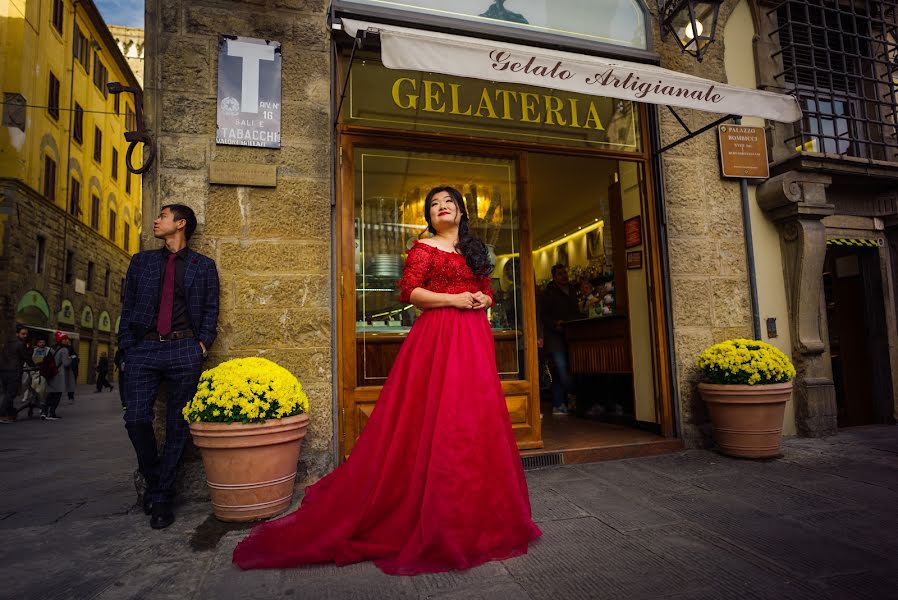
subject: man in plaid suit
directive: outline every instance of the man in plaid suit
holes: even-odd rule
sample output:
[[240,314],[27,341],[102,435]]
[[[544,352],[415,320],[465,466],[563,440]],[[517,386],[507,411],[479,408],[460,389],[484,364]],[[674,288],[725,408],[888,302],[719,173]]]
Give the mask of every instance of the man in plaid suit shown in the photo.
[[[190,430],[181,412],[195,392],[207,351],[215,339],[219,305],[219,281],[216,266],[213,260],[188,248],[188,242],[196,227],[197,221],[193,211],[187,205],[174,204],[163,207],[153,225],[154,237],[165,241],[164,248],[140,252],[133,256],[126,277],[122,301],[123,306],[118,337],[119,348],[124,352],[125,390],[125,425],[137,455],[139,469],[147,483],[143,503],[144,513],[151,515],[150,524],[155,530],[165,528],[174,521],[172,502],[178,465]],[[166,436],[160,456],[153,428],[154,404],[160,385],[164,380],[167,390]]]

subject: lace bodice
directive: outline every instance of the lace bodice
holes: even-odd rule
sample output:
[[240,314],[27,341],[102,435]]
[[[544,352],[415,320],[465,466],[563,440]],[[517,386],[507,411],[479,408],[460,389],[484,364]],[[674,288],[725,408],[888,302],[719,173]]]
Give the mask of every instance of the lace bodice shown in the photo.
[[493,298],[490,277],[475,277],[462,255],[448,252],[416,240],[409,251],[400,283],[400,300],[408,303],[412,291],[419,286],[432,292],[455,294],[465,292],[475,292],[480,291]]

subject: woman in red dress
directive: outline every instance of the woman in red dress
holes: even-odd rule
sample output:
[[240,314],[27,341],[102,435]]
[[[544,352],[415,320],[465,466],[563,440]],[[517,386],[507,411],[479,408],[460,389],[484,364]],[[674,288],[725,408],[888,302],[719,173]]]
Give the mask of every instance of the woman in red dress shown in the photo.
[[234,550],[234,562],[243,569],[287,567],[326,562],[343,565],[372,559],[384,573],[403,575],[471,568],[488,561],[505,559],[527,553],[528,544],[542,534],[532,520],[527,487],[497,371],[493,337],[485,311],[493,304],[488,256],[485,244],[471,233],[462,195],[452,187],[436,187],[428,193],[425,204],[427,226],[433,237],[415,242],[408,255],[401,283],[401,299],[423,309],[402,346],[372,414],[346,463],[307,489],[300,508],[292,514],[257,526]]

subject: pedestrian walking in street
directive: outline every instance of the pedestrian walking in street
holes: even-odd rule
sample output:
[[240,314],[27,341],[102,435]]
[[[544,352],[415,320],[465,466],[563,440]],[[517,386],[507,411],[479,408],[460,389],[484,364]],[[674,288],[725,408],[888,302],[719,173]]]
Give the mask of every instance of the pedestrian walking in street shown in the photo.
[[[71,367],[72,362],[71,341],[68,335],[61,331],[56,331],[55,336],[56,346],[52,353],[45,360],[52,360],[55,365],[55,375],[49,377],[48,387],[49,391],[45,406],[41,413],[41,420],[56,420],[60,418],[57,413],[62,394],[74,390],[75,380]],[[46,372],[45,366],[41,372]]]
[[70,368],[71,376],[67,381],[67,387],[66,392],[69,400],[69,404],[75,404],[75,395],[80,365],[80,357],[75,352],[74,348],[70,345],[69,347],[71,362]]
[[15,399],[18,395],[22,381],[23,369],[26,364],[33,364],[26,343],[29,333],[27,328],[23,325],[16,325],[16,332],[14,337],[4,343],[0,355],[0,424],[9,424],[14,422],[16,417]]
[[[215,339],[219,304],[219,281],[215,261],[187,247],[197,223],[194,213],[188,206],[173,204],[163,207],[153,224],[153,235],[166,243],[162,249],[141,252],[133,256],[125,280],[118,344],[127,367],[124,420],[127,431],[136,453],[139,469],[147,483],[143,501],[144,512],[151,515],[150,524],[155,530],[167,527],[175,520],[172,505],[177,468],[190,430],[181,412],[195,392],[207,351]],[[162,381],[167,387],[166,437],[160,457],[153,426],[155,400]]]
[[124,360],[124,353],[121,348],[118,348],[115,353],[113,359],[114,366],[117,371],[119,388],[119,396],[122,407],[124,410],[126,408],[125,395],[125,383]]
[[46,340],[42,338],[37,338],[32,354],[32,362],[35,366],[39,366],[44,359],[50,352],[50,348],[46,344]]
[[494,304],[490,275],[492,268],[484,242],[472,234],[462,196],[455,188],[439,187],[429,191],[424,205],[427,227],[433,238],[417,241],[409,251],[400,285],[400,299],[423,310],[405,339],[373,411],[348,460],[307,490],[300,509],[286,517],[257,526],[235,549],[234,562],[242,568],[279,568],[325,562],[341,565],[372,559],[386,573],[402,575],[472,568],[485,562],[520,556],[541,533],[532,520],[529,494],[496,364],[494,339],[486,311]]
[[95,393],[100,393],[103,389],[108,388],[110,392],[114,389],[108,379],[110,368],[109,360],[106,352],[103,352],[99,358],[96,368],[97,377]]

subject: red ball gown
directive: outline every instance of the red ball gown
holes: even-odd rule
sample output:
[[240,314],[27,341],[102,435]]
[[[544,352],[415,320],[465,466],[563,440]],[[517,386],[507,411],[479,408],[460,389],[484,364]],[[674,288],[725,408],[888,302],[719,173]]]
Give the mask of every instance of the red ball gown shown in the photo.
[[[505,559],[527,553],[528,544],[542,534],[532,520],[527,486],[498,375],[492,334],[485,310],[426,309],[416,321],[403,344],[373,411],[347,462],[307,489],[300,508],[287,516],[258,525],[234,550],[234,562],[242,569],[277,568],[328,562],[343,565],[372,559],[385,573],[403,575],[471,568],[488,561]],[[417,242],[409,252],[401,284],[401,299],[406,301],[417,286],[439,293],[482,292],[492,295],[489,278],[475,278],[462,256]]]

